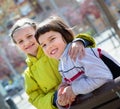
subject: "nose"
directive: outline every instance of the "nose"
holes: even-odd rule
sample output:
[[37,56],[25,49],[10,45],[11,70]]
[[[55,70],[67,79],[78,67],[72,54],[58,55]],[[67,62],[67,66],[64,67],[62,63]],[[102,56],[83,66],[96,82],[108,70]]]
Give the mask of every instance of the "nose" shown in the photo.
[[27,38],[24,43],[26,45],[28,45],[30,42]]
[[49,43],[48,45],[47,43],[46,50],[49,51],[52,49],[53,45]]

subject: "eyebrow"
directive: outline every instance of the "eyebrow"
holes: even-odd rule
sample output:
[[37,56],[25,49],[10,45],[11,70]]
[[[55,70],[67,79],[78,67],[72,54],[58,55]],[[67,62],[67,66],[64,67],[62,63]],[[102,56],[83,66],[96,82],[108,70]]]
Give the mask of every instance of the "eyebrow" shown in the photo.
[[[56,35],[50,35],[48,38],[48,40],[54,36]],[[40,46],[44,44],[39,42]]]

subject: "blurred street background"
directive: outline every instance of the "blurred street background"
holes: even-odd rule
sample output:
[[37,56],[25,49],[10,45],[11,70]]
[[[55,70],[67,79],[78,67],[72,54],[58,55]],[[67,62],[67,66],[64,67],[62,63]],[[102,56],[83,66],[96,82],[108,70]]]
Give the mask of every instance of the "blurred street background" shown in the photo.
[[74,30],[75,34],[82,33],[87,33],[91,35],[91,36],[95,38],[97,47],[99,47],[105,50],[120,62],[120,0],[0,0],[0,92],[3,96],[5,100],[8,96],[14,102],[18,109],[35,109],[28,101],[28,97],[25,92],[24,89],[24,76],[23,71],[25,70],[26,66],[25,60],[26,56],[12,43],[9,36],[10,30],[12,26],[17,20],[21,18],[26,17],[33,19],[39,22],[41,22],[46,18],[51,15],[58,15],[64,19],[67,23],[69,25],[74,28]]

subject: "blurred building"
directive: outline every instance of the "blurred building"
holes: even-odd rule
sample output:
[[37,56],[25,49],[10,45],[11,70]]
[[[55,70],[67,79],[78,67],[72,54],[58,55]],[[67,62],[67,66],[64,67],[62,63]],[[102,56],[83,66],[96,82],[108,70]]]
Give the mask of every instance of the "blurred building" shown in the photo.
[[[97,32],[100,31],[100,32],[104,30],[107,25],[104,20],[103,15],[103,14],[100,10],[100,8],[96,5],[96,1],[98,0],[88,0],[90,1],[84,0],[84,3],[83,0],[11,0],[13,1],[7,0],[0,0],[1,4],[0,5],[0,34],[2,34],[8,30],[10,29],[10,28],[16,20],[22,17],[27,17],[39,20],[40,21],[41,21],[50,15],[55,14],[62,15],[60,16],[64,17],[67,22],[72,26],[78,25],[78,27],[82,27],[83,28],[79,28],[79,33],[80,31],[82,32],[87,31],[89,26],[92,26],[93,30],[94,29],[98,28]],[[104,0],[110,11],[117,21],[119,19],[120,13],[120,1],[118,0]],[[94,24],[93,22],[94,20]],[[82,30],[84,31],[81,31]]]
[[[38,16],[40,17],[38,18],[40,21],[48,16],[53,14],[62,15],[65,19],[70,25],[71,26],[76,26],[75,32],[77,33],[82,32],[91,31],[89,32],[94,31],[94,33],[100,33],[106,30],[107,27],[108,29],[110,25],[105,17],[104,13],[101,8],[97,3],[97,0],[64,0],[64,2],[63,2],[60,0],[38,0],[38,1],[42,8],[44,13],[41,13],[42,16]],[[104,1],[108,7],[109,10],[117,22],[120,18],[120,1],[118,0],[104,0]]]
[[42,11],[42,9],[38,3],[37,0],[11,0],[13,1],[9,0],[0,0],[0,34],[4,33],[5,32],[10,29],[14,22],[18,19],[22,17],[26,16],[30,18],[33,18],[37,15],[35,14]]
[[[40,22],[46,18],[50,15],[56,14],[64,18],[66,21],[71,27],[75,27],[74,29],[75,33],[85,32],[89,33],[89,32],[94,34],[91,35],[97,34],[98,32],[98,34],[106,30],[106,28],[109,28],[109,25],[101,9],[96,2],[98,0],[0,0],[0,48],[4,49],[7,57],[8,57],[9,61],[9,62],[18,73],[22,73],[25,66],[24,57],[20,55],[18,55],[18,52],[14,46],[11,46],[10,41],[8,38],[9,31],[14,22],[22,17],[26,17],[38,20]],[[109,10],[114,17],[116,21],[120,20],[120,0],[104,0],[109,9]],[[5,75],[9,75],[11,72],[7,65],[6,64],[5,60],[0,56],[0,62],[2,63],[0,66],[0,77],[2,77]]]

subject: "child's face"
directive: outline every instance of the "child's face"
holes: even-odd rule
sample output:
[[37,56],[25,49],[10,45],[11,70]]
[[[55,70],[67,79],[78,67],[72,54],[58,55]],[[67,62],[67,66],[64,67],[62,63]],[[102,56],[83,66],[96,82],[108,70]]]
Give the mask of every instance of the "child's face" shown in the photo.
[[32,29],[34,28],[29,25],[26,25],[22,27],[14,32],[13,37],[16,42],[16,44],[24,53],[29,54],[35,56],[36,56],[38,47],[39,46],[34,37],[35,31],[36,30]]
[[53,31],[48,31],[50,32],[46,32],[45,34],[40,35],[38,40],[46,55],[52,58],[59,59],[62,54],[63,53],[66,46],[66,42],[65,41],[62,37],[62,36],[59,32]]

